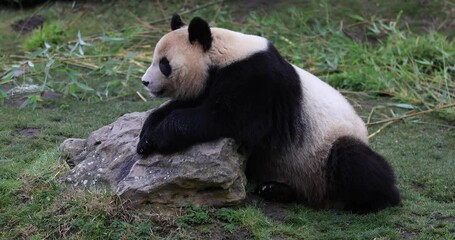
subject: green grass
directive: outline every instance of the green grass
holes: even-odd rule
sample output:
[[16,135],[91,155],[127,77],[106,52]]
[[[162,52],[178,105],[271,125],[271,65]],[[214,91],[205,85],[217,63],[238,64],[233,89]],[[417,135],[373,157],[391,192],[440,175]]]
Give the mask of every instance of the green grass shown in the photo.
[[57,21],[53,21],[49,23],[46,23],[40,28],[34,30],[31,34],[24,42],[22,48],[27,50],[31,50],[39,48],[43,46],[47,43],[48,44],[62,44],[66,37],[65,35],[66,33],[64,30],[64,23]]
[[[453,122],[455,111],[453,107],[437,114],[414,117],[389,125],[371,139],[372,147],[387,158],[395,169],[403,199],[402,205],[369,215],[355,215],[338,211],[309,209],[302,205],[279,205],[250,200],[242,206],[219,208],[189,206],[157,215],[153,209],[130,209],[108,192],[95,192],[76,190],[61,185],[57,178],[69,169],[58,151],[58,146],[67,137],[86,137],[92,131],[113,121],[126,112],[143,111],[158,106],[159,102],[143,102],[136,91],[146,96],[138,79],[149,63],[154,45],[161,35],[168,31],[168,22],[154,22],[174,12],[184,12],[196,6],[197,2],[187,1],[186,7],[179,1],[122,1],[105,3],[78,5],[76,9],[71,9],[71,3],[53,3],[21,11],[0,10],[0,90],[0,152],[0,239],[49,239],[218,239],[231,236],[247,239],[452,239],[455,232],[455,133]],[[449,1],[427,1],[425,9],[413,1],[380,0],[377,5],[348,0],[344,1],[305,1],[292,7],[286,2],[273,6],[273,12],[266,9],[244,15],[243,2],[216,4],[182,15],[186,23],[194,16],[204,16],[212,25],[267,37],[289,61],[310,71],[339,88],[357,92],[346,94],[366,121],[371,113],[371,122],[409,113],[411,107],[421,110],[454,103],[455,43],[441,31],[422,31],[422,24],[412,19],[423,15],[438,17],[442,21],[451,15]],[[34,12],[45,16],[47,24],[64,25],[62,34],[58,28],[43,28],[27,35],[20,35],[9,30],[9,24]],[[39,90],[19,95],[10,95],[7,89],[25,84],[39,85]],[[25,65],[29,72],[18,77],[11,75]],[[368,130],[372,133],[385,125],[374,125]],[[58,92],[57,97],[46,98],[48,92]],[[63,37],[53,42],[47,37]],[[51,46],[48,50],[43,44],[44,40]],[[376,98],[384,93],[390,98]]]
[[[88,133],[114,120],[125,112],[142,111],[157,106],[157,103],[145,104],[137,102],[120,101],[116,102],[89,104],[85,102],[60,100],[51,107],[38,109],[31,111],[25,109],[19,110],[15,108],[1,108],[0,115],[2,122],[0,129],[0,164],[1,168],[0,181],[0,223],[1,227],[0,238],[5,239],[20,237],[35,237],[39,239],[47,237],[64,237],[59,235],[64,233],[69,226],[73,237],[81,236],[98,238],[103,236],[110,226],[117,224],[117,232],[129,225],[122,225],[121,211],[117,212],[116,205],[113,197],[108,194],[98,194],[67,189],[58,183],[57,177],[68,170],[68,166],[60,156],[57,148],[63,139],[70,137],[86,137]],[[40,130],[33,136],[23,135],[25,129],[36,129]],[[109,234],[120,234],[113,232]]]
[[[418,34],[399,24],[406,14],[417,14],[404,7],[392,20],[374,16],[361,17],[362,12],[351,12],[347,19],[337,20],[338,8],[330,13],[331,2],[316,8],[312,1],[307,6],[318,9],[312,12],[305,12],[298,8],[290,8],[285,4],[278,5],[276,10],[271,13],[251,13],[240,25],[231,15],[233,7],[224,7],[216,4],[185,16],[187,21],[193,16],[201,15],[207,18],[213,25],[263,36],[271,40],[286,58],[293,63],[309,70],[336,87],[349,90],[374,92],[389,95],[402,102],[419,105],[425,110],[455,103],[455,85],[454,81],[455,69],[455,41],[436,31]],[[42,14],[49,18],[58,18],[46,22],[42,28],[36,30],[26,37],[22,46],[29,51],[11,56],[6,55],[2,64],[5,70],[0,84],[9,84],[13,87],[26,86],[35,86],[26,103],[35,106],[42,98],[42,92],[52,91],[79,99],[98,100],[129,97],[136,99],[140,98],[136,92],[140,87],[140,82],[131,80],[140,78],[149,63],[154,43],[168,30],[168,23],[150,25],[156,19],[149,16],[168,16],[179,9],[180,5],[176,3],[169,3],[164,7],[156,3],[148,3],[143,6],[133,2],[121,2],[102,5],[98,7],[89,6],[93,13],[84,9],[63,19],[60,14],[68,14],[69,4],[61,6],[55,4]],[[444,110],[444,116],[449,119],[455,119],[454,110]],[[4,101],[12,94],[0,89],[0,101]],[[30,73],[16,76],[23,68]],[[95,21],[103,23],[96,26],[86,21]],[[144,9],[153,9],[147,16]],[[121,13],[124,8],[133,10]],[[100,14],[108,9],[110,14]],[[115,16],[115,20],[110,21],[111,16]],[[62,28],[69,29],[62,33]],[[408,8],[417,7],[411,4]],[[385,1],[381,3],[388,6]]]

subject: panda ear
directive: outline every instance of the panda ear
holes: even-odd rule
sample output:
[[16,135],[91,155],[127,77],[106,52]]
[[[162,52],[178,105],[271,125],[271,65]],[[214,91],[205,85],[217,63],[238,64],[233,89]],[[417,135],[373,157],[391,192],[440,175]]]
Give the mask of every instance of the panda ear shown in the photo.
[[198,41],[203,47],[204,51],[208,51],[211,47],[212,41],[212,36],[210,28],[207,22],[201,18],[197,17],[196,17],[191,20],[191,21],[188,28],[189,36],[189,40],[192,44],[194,41]]
[[173,31],[182,27],[183,25],[184,27],[184,24],[180,16],[176,13],[175,12],[172,16],[171,23],[171,30]]

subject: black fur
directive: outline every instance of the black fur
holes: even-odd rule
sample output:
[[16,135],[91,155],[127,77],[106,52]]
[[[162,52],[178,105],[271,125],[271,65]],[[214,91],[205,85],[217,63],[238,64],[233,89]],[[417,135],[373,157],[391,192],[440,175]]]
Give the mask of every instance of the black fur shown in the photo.
[[172,72],[172,67],[170,65],[169,60],[165,57],[163,57],[159,62],[159,68],[162,74],[166,76],[167,78]]
[[244,60],[236,62],[224,68],[212,67],[204,91],[198,98],[185,101],[175,100],[151,114],[144,124],[137,150],[141,154],[148,154],[153,152],[165,153],[178,151],[197,143],[209,141],[224,137],[233,138],[251,152],[259,152],[283,149],[292,142],[298,141],[302,138],[304,126],[300,120],[302,115],[301,106],[302,93],[299,78],[293,67],[280,56],[271,44],[268,51],[257,53]]
[[172,16],[171,23],[171,30],[173,31],[182,27],[183,25],[184,27],[184,24],[181,18],[178,14],[174,13]]
[[137,148],[137,153],[144,155],[147,155],[153,152],[158,150],[154,145],[152,141],[154,138],[152,135],[156,132],[155,130],[164,119],[173,111],[179,109],[184,109],[194,107],[201,103],[199,98],[194,100],[189,100],[185,101],[175,100],[171,101],[168,103],[152,112],[147,118],[143,125],[139,138],[140,138]]
[[[309,104],[303,101],[301,84],[299,76],[293,67],[283,59],[275,48],[270,44],[266,51],[257,53],[245,59],[233,63],[225,67],[211,66],[204,90],[196,98],[183,100],[174,100],[153,112],[145,121],[137,148],[137,153],[145,155],[152,153],[173,153],[198,143],[205,142],[227,137],[235,139],[240,145],[242,152],[247,152],[249,156],[246,172],[249,181],[258,184],[257,193],[269,200],[289,202],[294,200],[305,201],[306,197],[297,192],[291,187],[279,181],[284,176],[276,176],[279,156],[286,153],[292,144],[303,146],[311,134],[311,126],[303,120],[308,118],[302,110],[302,105]],[[344,209],[358,213],[373,212],[389,206],[397,205],[400,201],[399,191],[395,186],[395,179],[392,169],[384,159],[365,144],[353,138],[345,137],[336,141],[331,150],[325,169],[328,183],[328,200],[342,205]],[[198,41],[206,52],[211,46],[212,37],[208,23],[199,18],[193,18],[188,29],[190,42]],[[297,180],[298,176],[289,176],[289,179]]]
[[260,184],[256,187],[255,192],[257,194],[266,200],[275,202],[288,203],[295,201],[297,198],[296,194],[294,189],[293,189],[289,186],[283,183],[275,182],[267,182]]
[[191,21],[188,28],[189,36],[189,40],[192,44],[194,41],[198,41],[202,46],[204,51],[210,50],[212,42],[212,37],[211,33],[210,28],[207,22],[201,18],[197,17],[196,17],[191,20]]
[[371,150],[371,148],[364,143],[351,137],[342,137],[335,142],[331,150],[327,163],[327,170],[329,193],[329,197],[332,202],[341,203],[344,209],[350,211],[357,213],[362,213],[375,212],[389,206],[394,206],[400,203],[400,194],[395,185],[395,177],[392,169],[383,157]]

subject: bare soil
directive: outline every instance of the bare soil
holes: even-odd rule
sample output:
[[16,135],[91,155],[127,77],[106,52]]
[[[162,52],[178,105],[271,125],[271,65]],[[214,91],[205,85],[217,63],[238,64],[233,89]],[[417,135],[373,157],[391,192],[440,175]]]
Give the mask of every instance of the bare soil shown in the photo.
[[244,203],[247,207],[252,205],[257,207],[271,220],[273,220],[279,222],[285,222],[287,217],[286,207],[287,205],[282,203],[270,202],[266,201],[263,199],[251,193],[247,193],[247,196]]
[[21,135],[28,138],[33,138],[37,136],[41,131],[41,129],[39,128],[22,128],[17,130],[17,132]]
[[43,16],[39,15],[32,15],[32,16],[22,19],[16,21],[11,24],[11,28],[15,31],[20,33],[23,34],[30,32],[35,29],[38,28],[43,25],[44,21],[45,20]]

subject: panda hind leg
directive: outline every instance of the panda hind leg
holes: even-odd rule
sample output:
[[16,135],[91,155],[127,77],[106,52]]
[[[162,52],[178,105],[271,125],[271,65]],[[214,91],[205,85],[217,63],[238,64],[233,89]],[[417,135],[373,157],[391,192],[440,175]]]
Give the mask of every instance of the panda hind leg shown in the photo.
[[297,197],[295,191],[291,187],[286,184],[272,181],[268,181],[270,182],[265,182],[261,184],[257,185],[254,192],[265,200],[273,202],[288,203],[296,201]]
[[330,201],[334,202],[341,205],[343,209],[357,213],[365,213],[376,212],[387,207],[396,205],[400,203],[400,194],[396,185],[394,172],[391,167],[382,156],[375,152],[366,144],[352,137],[341,137],[333,144],[327,163],[328,193]]

